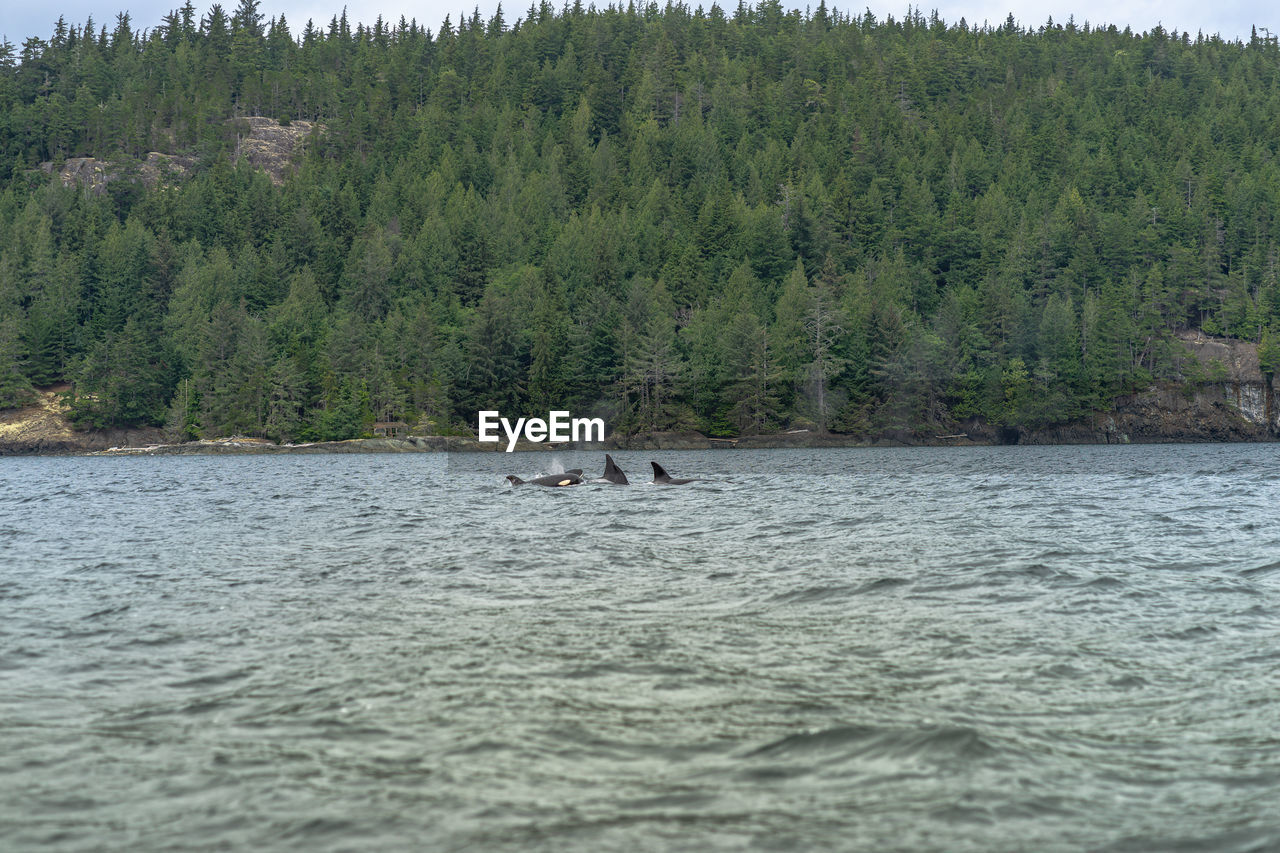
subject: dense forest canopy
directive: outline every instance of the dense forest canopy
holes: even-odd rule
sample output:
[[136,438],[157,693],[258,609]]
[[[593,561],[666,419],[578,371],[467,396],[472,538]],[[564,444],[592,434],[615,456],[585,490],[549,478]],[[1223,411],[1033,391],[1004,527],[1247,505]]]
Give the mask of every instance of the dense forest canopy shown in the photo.
[[[0,47],[0,405],[20,404],[30,387],[70,382],[74,416],[85,425],[161,424],[184,436],[254,433],[282,440],[355,437],[379,420],[409,420],[442,431],[473,425],[479,408],[525,414],[565,407],[624,431],[689,427],[724,436],[801,425],[850,432],[942,429],[970,418],[1027,428],[1071,420],[1155,381],[1207,381],[1173,336],[1185,328],[1261,342],[1264,371],[1280,362],[1273,337],[1280,314],[1280,49],[1273,37],[1231,42],[1156,29],[1148,33],[1052,24],[977,29],[911,13],[901,20],[785,10],[775,1],[737,8],[532,6],[517,18],[445,20],[435,33],[412,21],[352,25],[344,16],[299,28],[245,0],[234,9],[182,7],[142,31],[123,13],[111,24],[57,22],[50,37]],[[235,155],[248,115],[316,124],[290,175],[279,185]],[[123,177],[101,186],[62,185],[55,167],[76,155],[107,161]],[[128,171],[152,151],[190,155],[188,174],[148,183]]]

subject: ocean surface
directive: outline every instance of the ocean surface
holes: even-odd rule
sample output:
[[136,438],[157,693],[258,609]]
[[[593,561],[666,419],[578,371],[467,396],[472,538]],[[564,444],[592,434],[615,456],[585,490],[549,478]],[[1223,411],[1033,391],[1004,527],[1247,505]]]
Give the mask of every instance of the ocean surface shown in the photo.
[[503,479],[577,467],[599,475],[603,453],[0,459],[0,850],[480,851],[811,850],[925,851],[1280,850],[1280,445],[880,449],[616,453],[632,481],[649,481],[649,459],[698,484],[511,488]]

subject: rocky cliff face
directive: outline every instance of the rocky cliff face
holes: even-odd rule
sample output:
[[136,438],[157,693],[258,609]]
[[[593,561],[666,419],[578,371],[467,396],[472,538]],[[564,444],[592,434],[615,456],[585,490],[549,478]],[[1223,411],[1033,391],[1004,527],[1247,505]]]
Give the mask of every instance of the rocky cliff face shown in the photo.
[[1114,409],[1071,424],[1033,431],[1018,431],[1018,442],[1036,444],[1081,443],[1133,443],[1273,441],[1280,437],[1280,413],[1275,382],[1268,382],[1261,372],[1256,344],[1230,339],[1208,337],[1198,332],[1183,332],[1177,336],[1187,350],[1187,383],[1160,386],[1117,400]]
[[1224,388],[1229,397],[1234,396],[1233,404],[1247,421],[1268,426],[1274,433],[1280,426],[1277,421],[1274,389],[1261,382],[1231,383]]
[[1277,394],[1275,380],[1268,381],[1261,371],[1257,344],[1229,339],[1210,338],[1200,333],[1188,332],[1179,336],[1199,365],[1202,373],[1209,380],[1204,387],[1205,396],[1216,402],[1219,393],[1223,403],[1234,408],[1246,422],[1265,429],[1272,434],[1280,433],[1280,413],[1277,406]]

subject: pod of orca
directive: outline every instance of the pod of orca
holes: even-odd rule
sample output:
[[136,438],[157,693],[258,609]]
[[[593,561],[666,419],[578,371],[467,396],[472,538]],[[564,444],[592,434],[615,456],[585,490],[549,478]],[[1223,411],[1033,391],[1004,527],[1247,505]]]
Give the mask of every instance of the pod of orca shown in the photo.
[[[523,485],[535,485],[549,487],[565,487],[592,482],[583,478],[581,469],[571,469],[559,474],[550,474],[534,478],[527,481],[513,475],[507,475],[507,479],[513,487]],[[605,470],[600,479],[615,485],[630,485],[626,475],[617,465],[610,454],[605,454]],[[680,485],[697,481],[695,479],[673,478],[656,462],[651,462],[653,470],[653,483],[661,485]]]

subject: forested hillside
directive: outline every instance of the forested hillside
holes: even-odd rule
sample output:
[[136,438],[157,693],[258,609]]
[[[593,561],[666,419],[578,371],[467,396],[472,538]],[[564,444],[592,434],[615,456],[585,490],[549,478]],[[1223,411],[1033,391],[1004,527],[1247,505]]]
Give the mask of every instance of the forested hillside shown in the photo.
[[[235,10],[181,8],[159,22],[57,23],[50,35],[0,50],[0,405],[20,404],[29,387],[71,382],[75,418],[87,426],[167,423],[181,436],[252,433],[280,440],[348,438],[378,420],[407,420],[441,432],[474,424],[478,408],[525,415],[563,407],[627,431],[687,427],[722,436],[806,425],[846,432],[946,429],[969,418],[1029,428],[1068,421],[1152,382],[1209,380],[1173,336],[1187,328],[1261,343],[1263,372],[1275,370],[1280,316],[1280,49],[1273,38],[1240,43],[1156,30],[1148,34],[1056,24],[979,29],[916,16],[886,22],[829,11],[785,12],[777,2],[735,8],[542,6],[425,27],[421,22],[287,22],[244,0]],[[316,124],[282,183],[236,156],[249,116]],[[93,186],[59,180],[57,167],[76,155],[106,160],[117,179]],[[136,172],[150,151],[186,156],[190,169],[145,181]]]

